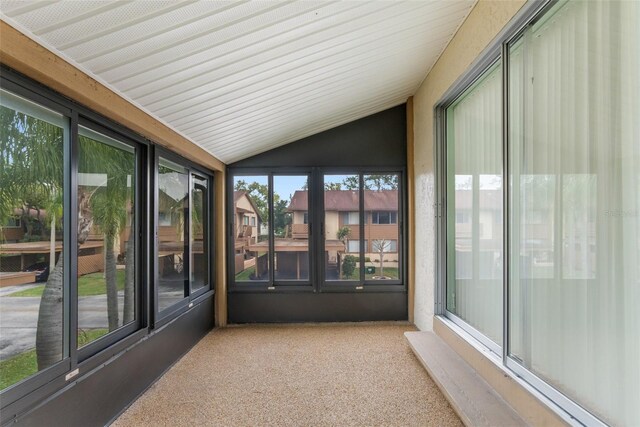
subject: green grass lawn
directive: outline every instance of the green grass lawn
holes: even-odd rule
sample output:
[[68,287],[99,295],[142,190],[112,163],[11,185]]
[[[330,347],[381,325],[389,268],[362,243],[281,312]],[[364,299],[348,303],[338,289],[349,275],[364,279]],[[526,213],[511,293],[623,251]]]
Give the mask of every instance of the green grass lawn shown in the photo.
[[249,277],[255,273],[255,267],[249,267],[236,275],[235,277],[236,281],[248,281],[252,279]]
[[[388,267],[384,267],[384,271],[383,272],[384,276],[392,278],[397,280],[399,277],[398,272],[398,268]],[[373,276],[379,276],[380,274],[380,267],[376,267],[376,272],[373,274],[366,274],[365,277],[366,280],[372,280]]]
[[[17,355],[6,360],[0,362],[0,391],[34,374],[38,371],[37,366],[36,351],[33,349]],[[78,336],[79,347],[87,344],[106,334],[109,330],[105,329],[94,329],[81,332]]]
[[[90,296],[106,294],[106,286],[104,277],[104,273],[100,272],[88,274],[78,278],[78,296]],[[41,297],[45,286],[40,284],[39,286],[10,294],[6,297]],[[125,270],[116,270],[116,279],[118,290],[124,290]]]

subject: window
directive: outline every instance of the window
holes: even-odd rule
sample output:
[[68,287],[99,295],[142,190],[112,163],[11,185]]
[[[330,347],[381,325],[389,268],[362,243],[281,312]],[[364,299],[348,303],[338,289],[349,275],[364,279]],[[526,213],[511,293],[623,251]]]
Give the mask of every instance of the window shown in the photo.
[[[399,284],[402,277],[401,272],[402,260],[398,250],[400,235],[400,228],[398,224],[398,214],[400,210],[400,175],[396,173],[373,174],[363,173],[344,175],[324,175],[325,241],[326,252],[325,259],[325,281],[360,282],[367,284]],[[338,243],[336,251],[328,250],[333,243]],[[342,211],[338,218],[335,211]],[[330,238],[337,237],[337,242]],[[366,221],[367,216],[372,219]]]
[[79,129],[78,150],[78,220],[80,224],[86,223],[86,238],[79,248],[77,265],[78,285],[78,315],[77,346],[82,347],[103,336],[134,322],[138,318],[137,307],[138,282],[137,278],[136,197],[137,188],[136,165],[136,152],[133,147],[81,125]]
[[309,281],[309,237],[308,216],[307,212],[309,208],[308,195],[308,175],[273,175],[273,202],[274,222],[273,226],[275,258],[274,278],[275,282]]
[[[324,218],[325,276],[325,281],[359,281],[361,276],[361,262],[359,242],[360,236],[360,190],[359,175],[355,174],[348,175],[324,175]],[[349,241],[353,241],[356,246],[349,246]]]
[[191,173],[191,199],[190,222],[190,265],[191,273],[190,277],[191,293],[193,294],[204,288],[209,288],[209,267],[210,262],[209,249],[209,226],[210,222],[209,211],[209,184],[207,178]]
[[[348,240],[347,243],[347,252],[352,253],[359,253],[360,251],[360,241],[358,240]],[[366,242],[365,245],[366,247]]]
[[447,211],[452,220],[447,223],[448,254],[447,310],[500,345],[502,338],[502,272],[501,268],[502,252],[502,228],[497,225],[502,208],[501,108],[501,66],[497,64],[492,67],[471,87],[464,92],[446,111],[447,122],[446,147],[448,171],[447,182]]
[[157,199],[158,211],[171,221],[168,225],[159,225],[157,230],[158,240],[158,262],[157,299],[158,311],[159,313],[184,299],[187,295],[188,272],[186,263],[189,247],[188,243],[186,214],[187,216],[189,211],[189,178],[188,171],[182,166],[161,157],[159,161]]
[[[502,357],[505,366],[537,388],[584,425],[633,425],[640,417],[640,365],[640,327],[637,321],[637,303],[640,299],[640,150],[638,143],[640,108],[640,27],[640,5],[636,2],[586,2],[565,0],[530,7],[536,14],[521,32],[506,36],[502,52],[506,55],[491,67],[464,80],[474,82],[441,104],[444,153],[439,154],[439,168],[447,171],[439,191],[446,193],[445,215],[439,230],[443,263],[438,277],[443,277],[445,314]],[[506,337],[503,332],[502,313],[509,313]],[[508,63],[504,79],[499,68]],[[508,89],[507,103],[501,93]],[[506,259],[507,274],[502,277]]]
[[512,209],[510,217],[510,301],[511,319],[509,355],[522,366],[611,425],[633,425],[640,419],[640,366],[640,324],[637,316],[640,297],[640,188],[636,177],[640,174],[639,105],[640,47],[640,5],[636,2],[596,2],[562,1],[526,30],[521,38],[510,44],[509,61],[510,172]]
[[211,288],[209,267],[210,261],[209,222],[210,180],[206,175],[196,171],[189,163],[175,156],[169,155],[165,156],[161,153],[157,158],[157,178],[156,201],[158,217],[162,216],[170,220],[169,224],[157,223],[156,270],[156,325],[169,319],[176,313],[185,308],[192,299]]
[[[2,347],[0,351],[0,398],[2,409],[31,407],[38,399],[36,389],[56,393],[55,384],[62,384],[66,375],[80,367],[80,376],[102,366],[114,354],[123,351],[147,332],[147,319],[164,321],[179,313],[169,308],[181,305],[186,311],[190,298],[204,295],[211,285],[210,264],[210,221],[211,179],[207,173],[179,164],[183,161],[157,156],[155,162],[146,163],[148,141],[45,89],[30,85],[28,80],[3,69],[0,84],[0,222],[14,227],[0,226],[0,314]],[[148,242],[147,220],[156,226],[157,241]],[[149,172],[154,172],[153,187],[145,188]],[[159,205],[155,210],[147,202],[147,193]],[[148,300],[156,302],[161,310],[156,310]],[[144,253],[147,246],[153,248],[150,254]],[[17,94],[5,91],[6,86]]]
[[[65,144],[69,142],[69,121],[61,115],[5,91],[0,91],[0,121],[3,127],[0,136],[0,174],[2,193],[0,201],[0,223],[6,223],[18,212],[28,218],[32,226],[22,238],[30,243],[1,243],[0,248],[19,255],[2,259],[0,266],[0,281],[10,274],[19,281],[30,286],[16,286],[15,291],[1,295],[0,311],[3,344],[0,350],[0,389],[4,390],[43,370],[57,365],[69,352],[65,345],[66,332],[64,328],[65,305],[69,279],[65,273],[62,253],[69,251],[65,235],[65,222],[62,216],[64,199],[66,195],[63,169]],[[28,320],[24,315],[25,311],[33,313],[35,318]],[[80,244],[85,244],[87,236],[83,234],[78,238]]]
[[21,228],[22,226],[22,222],[20,218],[12,216],[7,219],[3,227],[4,228]]
[[467,224],[471,222],[471,217],[470,212],[460,210],[456,210],[455,216],[456,218],[456,224]]
[[[269,204],[270,190],[269,177],[265,175],[258,176],[234,176],[234,199],[233,204],[234,232],[234,273],[236,282],[266,282],[270,281],[271,262],[270,257],[270,242],[269,238],[271,223]],[[258,217],[260,227],[249,226],[249,216]]]
[[397,224],[397,212],[393,211],[372,211],[372,224]]
[[368,280],[383,281],[398,281],[401,277],[400,259],[397,244],[400,234],[398,223],[398,212],[400,208],[400,179],[398,174],[368,174],[363,176],[364,192],[364,209],[371,212],[371,224],[365,224],[365,239],[372,241],[370,251],[367,255],[374,263],[376,272],[368,278]]
[[[275,289],[275,286],[309,286],[311,275],[309,208],[309,174],[268,173],[264,175],[249,175],[241,174],[233,176],[234,198],[232,210],[235,223],[233,244],[234,260],[229,260],[233,265],[233,284],[245,289],[253,285],[254,289],[264,288]],[[251,217],[251,225],[237,226],[240,215]]]
[[342,223],[345,225],[358,225],[359,223],[359,212],[355,211],[357,212],[343,212],[342,215]]

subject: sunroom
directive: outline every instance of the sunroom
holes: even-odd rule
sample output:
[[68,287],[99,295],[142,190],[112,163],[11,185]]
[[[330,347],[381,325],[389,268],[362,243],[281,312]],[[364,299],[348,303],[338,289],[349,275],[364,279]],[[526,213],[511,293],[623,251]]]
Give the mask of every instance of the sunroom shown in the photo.
[[238,1],[2,0],[0,7],[0,416],[1,425],[485,425],[640,426],[640,2],[620,0]]

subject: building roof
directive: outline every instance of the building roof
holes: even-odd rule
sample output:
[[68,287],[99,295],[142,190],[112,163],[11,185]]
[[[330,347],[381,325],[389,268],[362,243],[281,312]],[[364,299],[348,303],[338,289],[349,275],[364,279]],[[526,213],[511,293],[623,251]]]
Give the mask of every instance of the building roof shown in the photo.
[[[357,211],[359,208],[358,191],[354,190],[328,190],[324,192],[325,196],[325,210],[334,211]],[[365,211],[379,210],[384,211],[398,211],[398,190],[382,190],[378,191],[372,190],[365,190]],[[294,194],[288,207],[288,211],[308,211],[308,192],[304,190],[298,190]]]

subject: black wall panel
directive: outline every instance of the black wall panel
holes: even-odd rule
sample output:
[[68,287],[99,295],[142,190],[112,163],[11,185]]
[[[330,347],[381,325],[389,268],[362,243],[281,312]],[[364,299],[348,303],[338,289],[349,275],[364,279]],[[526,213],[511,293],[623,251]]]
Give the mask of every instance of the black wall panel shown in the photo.
[[173,321],[144,338],[127,350],[114,357],[98,368],[65,387],[34,410],[17,418],[16,426],[59,426],[74,427],[103,426],[111,421],[131,404],[171,366],[214,327],[214,297],[209,297]]
[[406,320],[408,316],[407,309],[407,292],[352,293],[346,292],[325,293],[231,293],[228,297],[229,322],[234,323],[266,323],[289,322],[345,322]]
[[273,167],[294,166],[317,167],[351,167],[388,166],[405,167],[407,163],[406,138],[406,104],[398,106],[364,118],[300,140],[232,164],[229,167]]
[[[317,170],[321,173],[336,169],[367,172],[379,170],[406,171],[407,162],[406,127],[406,105],[403,104],[381,112],[231,164],[228,169],[229,178],[228,185],[232,186],[231,176],[247,173],[277,173],[288,168],[299,168],[306,171]],[[319,272],[312,276],[312,285],[304,288],[272,291],[266,289],[249,291],[233,284],[229,287],[228,303],[229,323],[275,322],[321,322],[395,320],[406,320],[408,316],[406,285],[389,285],[385,291],[376,290],[373,285],[365,285],[363,289],[342,289],[336,292],[327,291],[319,292],[322,286],[316,282],[320,276]],[[228,252],[233,253],[232,239],[230,237]],[[233,218],[230,205],[227,219]],[[316,188],[321,188],[321,184],[315,183]],[[406,190],[406,183],[403,178],[403,185]],[[406,213],[406,205],[401,209]],[[229,264],[229,272],[234,266]],[[231,273],[229,279],[233,280]]]

